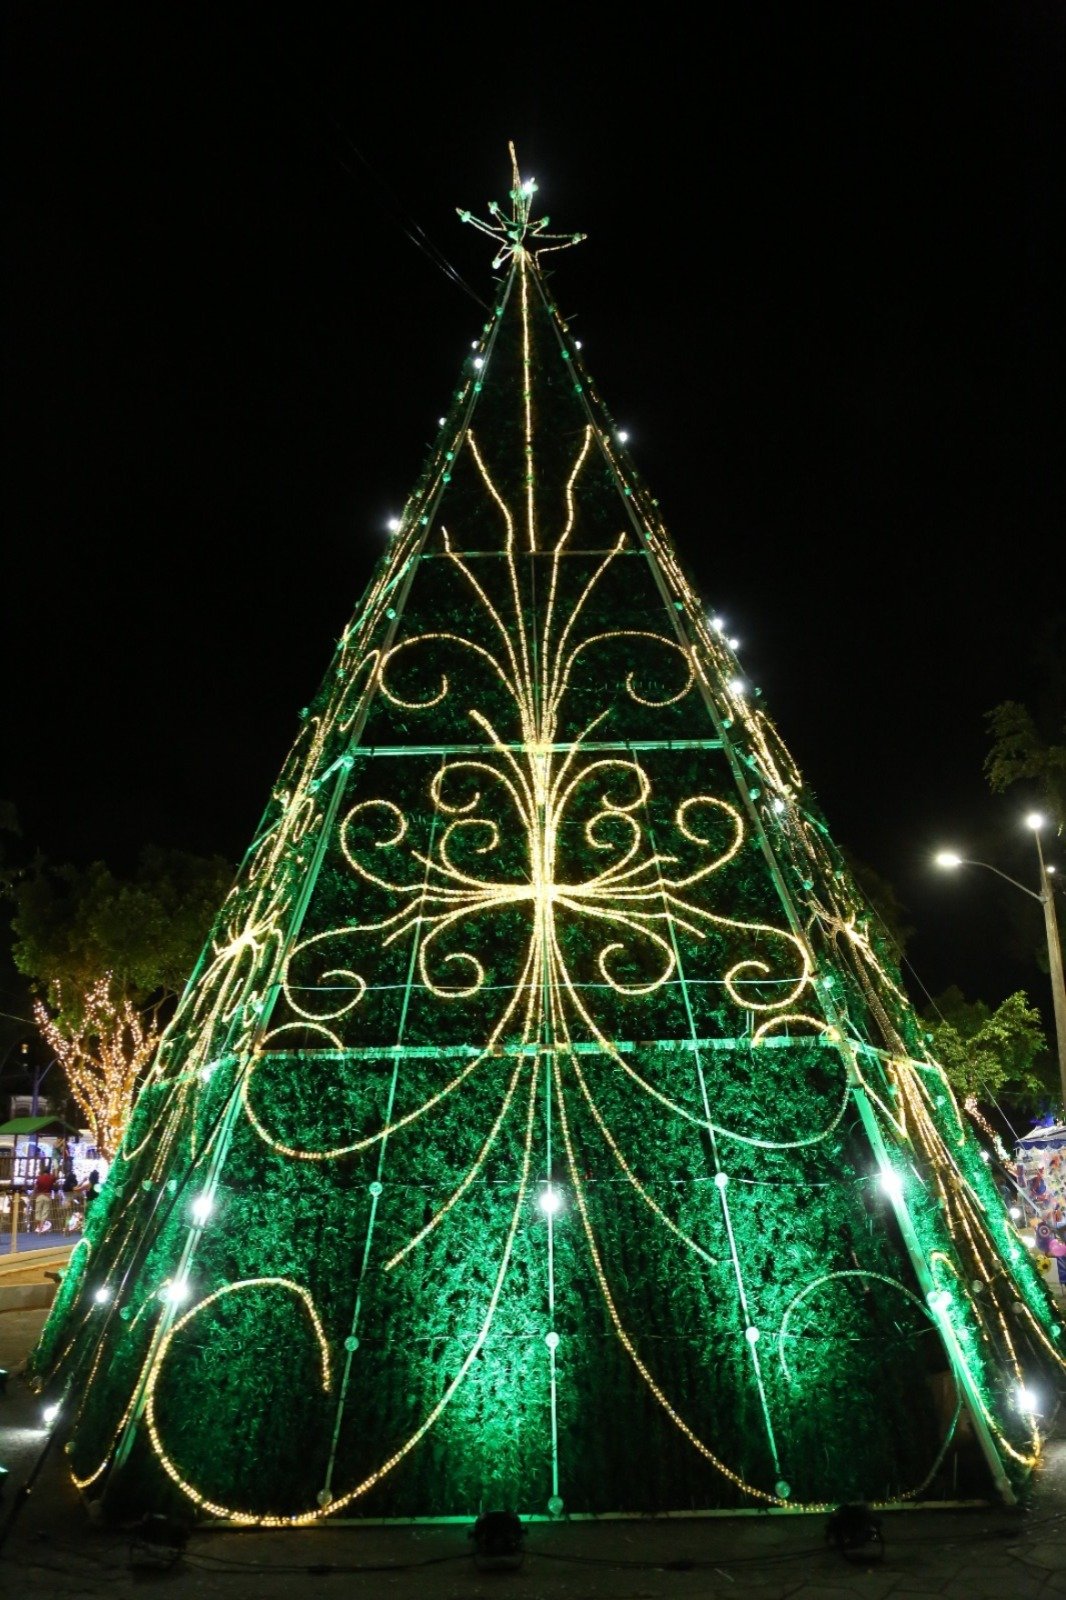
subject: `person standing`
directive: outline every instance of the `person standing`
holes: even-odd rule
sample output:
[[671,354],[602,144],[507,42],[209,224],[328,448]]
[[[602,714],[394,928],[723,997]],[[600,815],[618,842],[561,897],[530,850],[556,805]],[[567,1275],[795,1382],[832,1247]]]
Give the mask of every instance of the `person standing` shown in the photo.
[[98,1169],[92,1169],[87,1179],[77,1186],[73,1193],[82,1196],[85,1209],[87,1214],[92,1202],[99,1193],[101,1185]]
[[39,1233],[51,1230],[51,1218],[52,1196],[56,1186],[56,1178],[49,1160],[43,1161],[34,1183],[33,1193],[34,1199],[34,1231]]

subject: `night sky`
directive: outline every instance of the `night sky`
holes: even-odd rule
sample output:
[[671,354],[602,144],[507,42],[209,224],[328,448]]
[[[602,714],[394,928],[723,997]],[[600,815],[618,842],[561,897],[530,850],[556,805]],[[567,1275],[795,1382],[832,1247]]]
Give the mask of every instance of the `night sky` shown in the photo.
[[1048,684],[1039,651],[1063,620],[1066,117],[1066,12],[1059,4],[827,5],[652,7],[634,27],[607,7],[572,7],[557,32],[539,11],[405,8],[395,25],[378,8],[248,5],[36,4],[4,6],[5,204],[3,559],[5,677],[2,796],[17,805],[27,849],[126,869],[147,841],[240,859],[295,730],[427,450],[492,291],[491,247],[454,213],[506,198],[509,138],[556,226],[588,232],[588,243],[551,259],[555,293],[700,591],[741,640],[740,655],[842,845],[889,880],[911,915],[911,992],[955,983],[994,1002],[1021,984],[1042,1002],[1047,982],[1002,922],[1021,897],[980,871],[949,881],[929,865],[947,842],[1031,882],[1033,841],[1018,825],[1027,797],[994,798],[983,779],[987,710],[1008,697],[1035,703]]

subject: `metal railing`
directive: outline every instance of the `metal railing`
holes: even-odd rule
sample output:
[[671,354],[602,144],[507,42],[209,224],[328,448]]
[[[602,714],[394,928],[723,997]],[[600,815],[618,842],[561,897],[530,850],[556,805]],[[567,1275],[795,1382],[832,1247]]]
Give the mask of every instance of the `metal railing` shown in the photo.
[[60,1194],[37,1195],[16,1188],[0,1193],[0,1236],[9,1236],[11,1254],[20,1249],[19,1236],[38,1234],[54,1236],[57,1242],[80,1236],[85,1220],[84,1196]]

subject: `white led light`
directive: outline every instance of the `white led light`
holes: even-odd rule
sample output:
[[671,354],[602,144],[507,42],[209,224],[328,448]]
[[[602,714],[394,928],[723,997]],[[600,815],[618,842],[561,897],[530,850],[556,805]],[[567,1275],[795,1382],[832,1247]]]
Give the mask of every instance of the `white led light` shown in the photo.
[[982,1161],[989,1163],[991,1160],[991,1156],[988,1151],[982,1150],[980,1153]]
[[442,417],[438,419],[438,425],[442,427],[446,424],[446,417]]
[[213,1211],[214,1205],[212,1197],[206,1193],[201,1193],[193,1201],[190,1209],[195,1223],[204,1224]]
[[1032,1390],[1023,1385],[1019,1385],[1016,1391],[1016,1403],[1019,1410],[1029,1415],[1035,1415],[1039,1407],[1038,1397]]
[[736,637],[730,637],[727,641],[731,649],[736,650],[739,646],[740,640]]
[[564,1203],[563,1198],[558,1190],[549,1185],[541,1193],[538,1199],[538,1204],[544,1215],[554,1215],[562,1209]]
[[101,1304],[106,1304],[112,1299],[112,1291],[108,1285],[102,1285],[96,1289],[93,1297],[96,1303]]
[[575,348],[580,349],[582,348],[582,340],[574,340]]
[[727,1187],[729,1180],[728,1174],[719,1170],[714,1179],[715,1186],[722,1190]]
[[728,686],[730,692],[739,697],[744,697],[746,687],[743,680],[739,678],[734,678],[729,681]]
[[545,1337],[545,1342],[549,1350],[554,1350],[558,1347],[560,1340],[558,1333],[554,1331],[550,1331]]
[[785,802],[778,797],[775,797],[772,802],[772,810],[779,815],[785,812],[786,808]]
[[880,1183],[883,1191],[890,1199],[897,1201],[902,1199],[904,1188],[903,1180],[900,1174],[889,1166],[880,1171]]
[[709,617],[709,625],[715,632],[722,633],[725,625],[723,619],[719,616],[715,614]]
[[624,443],[628,442],[629,436],[628,432],[625,430],[618,430],[617,435],[616,435],[619,442]]
[[745,1331],[745,1336],[748,1343],[753,1346],[757,1343],[760,1337],[760,1331],[757,1327],[752,1325],[747,1327]]
[[1023,1211],[1021,1207],[1016,1205],[1010,1207],[1010,1217],[1015,1221],[1021,1221],[1023,1218]]
[[159,1292],[159,1298],[173,1305],[181,1304],[188,1296],[190,1291],[187,1279],[182,1278],[169,1281]]
[[45,1425],[51,1425],[59,1415],[60,1407],[59,1403],[54,1403],[43,1408],[42,1413],[42,1418]]
[[388,519],[387,526],[390,532],[398,532],[402,525],[400,519],[393,517]]
[[479,356],[474,358],[473,364],[476,369],[482,368],[484,364],[484,359]]

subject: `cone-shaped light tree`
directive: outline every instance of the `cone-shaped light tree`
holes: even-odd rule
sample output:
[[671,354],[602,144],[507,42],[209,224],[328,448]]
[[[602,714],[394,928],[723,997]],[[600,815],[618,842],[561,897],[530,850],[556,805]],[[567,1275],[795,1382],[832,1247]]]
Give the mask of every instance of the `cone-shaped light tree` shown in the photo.
[[182,1505],[205,1515],[281,1526],[333,1516],[438,1517],[506,1507],[527,1515],[821,1507],[847,1500],[904,1503],[955,1492],[1015,1499],[1040,1449],[1034,1389],[1049,1395],[1063,1367],[1061,1328],[902,989],[891,956],[788,752],[697,595],[560,317],[538,256],[566,241],[531,217],[534,185],[514,173],[510,204],[477,224],[497,241],[497,294],[427,464],[315,698],[157,1058],[33,1360],[36,1380],[61,1406],[75,1482],[108,1513]]

